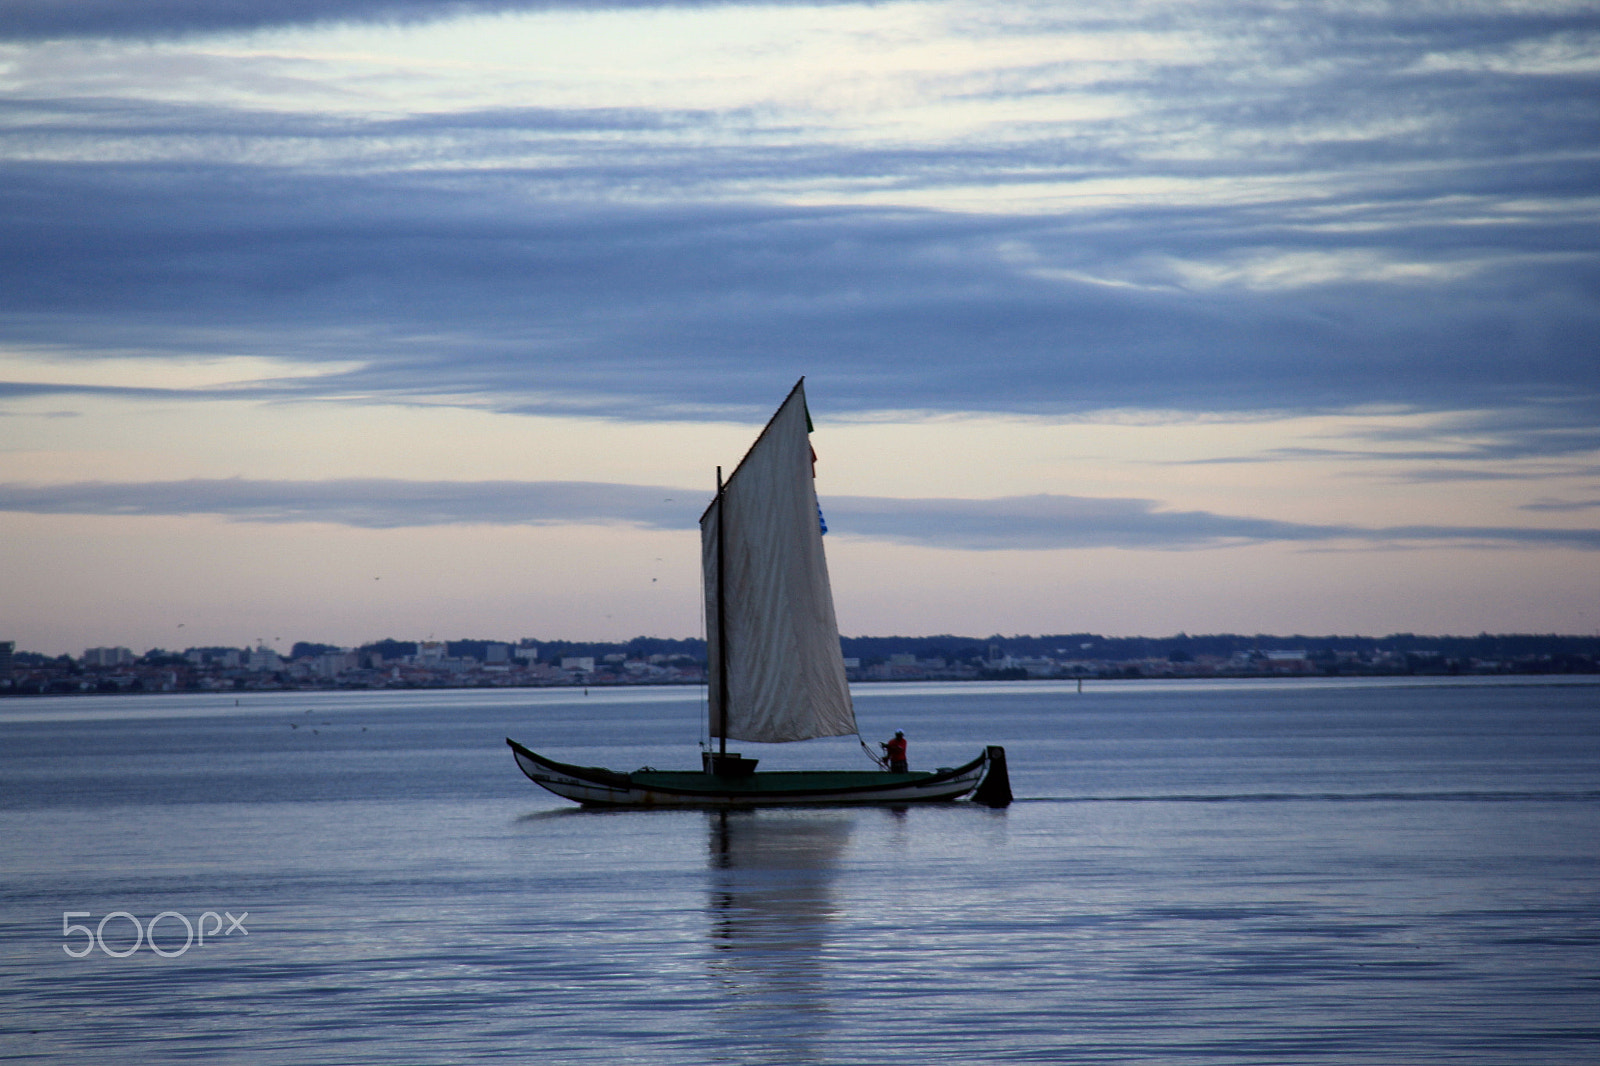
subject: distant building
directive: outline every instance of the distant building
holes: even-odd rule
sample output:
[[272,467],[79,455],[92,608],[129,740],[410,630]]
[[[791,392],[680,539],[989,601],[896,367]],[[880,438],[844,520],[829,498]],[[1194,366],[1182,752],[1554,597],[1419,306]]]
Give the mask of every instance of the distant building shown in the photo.
[[14,642],[8,641],[0,641],[0,679],[10,678],[14,668]]
[[595,668],[595,659],[591,656],[584,657],[563,657],[561,661],[561,668],[568,671],[593,672]]
[[1265,652],[1263,659],[1263,667],[1275,673],[1301,673],[1310,672],[1312,666],[1306,651],[1302,650],[1274,650]]
[[102,647],[86,649],[82,659],[83,664],[88,666],[103,667],[113,667],[131,664],[135,658],[130,649],[123,647]]
[[309,671],[312,676],[328,679],[334,679],[347,672],[358,668],[358,657],[354,651],[346,649],[336,653],[327,653],[314,657],[309,664]]
[[509,662],[511,649],[507,644],[490,643],[485,646],[485,662],[491,664],[505,664]]
[[247,665],[251,671],[262,672],[274,672],[280,669],[282,665],[282,660],[276,652],[264,645],[260,645],[254,651],[250,652]]

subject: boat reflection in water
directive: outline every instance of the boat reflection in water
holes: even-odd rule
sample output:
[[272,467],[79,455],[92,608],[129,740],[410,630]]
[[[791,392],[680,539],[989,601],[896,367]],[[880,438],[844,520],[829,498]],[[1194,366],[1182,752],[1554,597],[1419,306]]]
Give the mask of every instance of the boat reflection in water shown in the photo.
[[814,1040],[824,1038],[830,928],[837,910],[832,890],[855,823],[848,811],[766,810],[707,812],[711,967],[725,994],[722,1023],[781,1047],[786,1053],[802,1053]]

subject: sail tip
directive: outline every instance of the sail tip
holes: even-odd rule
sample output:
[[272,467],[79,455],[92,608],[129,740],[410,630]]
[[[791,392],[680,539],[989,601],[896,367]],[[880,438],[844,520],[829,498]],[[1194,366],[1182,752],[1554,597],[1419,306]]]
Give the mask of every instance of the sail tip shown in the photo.
[[806,431],[808,435],[814,432],[814,425],[809,410],[809,405],[805,397],[803,386],[805,381],[805,376],[801,375],[791,390],[791,397],[798,392],[804,413]]

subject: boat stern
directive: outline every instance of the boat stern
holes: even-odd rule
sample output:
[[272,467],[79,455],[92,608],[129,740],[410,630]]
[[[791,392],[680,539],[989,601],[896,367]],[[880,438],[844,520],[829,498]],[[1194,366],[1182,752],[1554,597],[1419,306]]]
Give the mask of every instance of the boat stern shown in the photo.
[[1014,800],[1010,786],[1004,747],[997,745],[989,745],[986,749],[987,769],[983,779],[970,798],[972,802],[995,808],[1007,807]]

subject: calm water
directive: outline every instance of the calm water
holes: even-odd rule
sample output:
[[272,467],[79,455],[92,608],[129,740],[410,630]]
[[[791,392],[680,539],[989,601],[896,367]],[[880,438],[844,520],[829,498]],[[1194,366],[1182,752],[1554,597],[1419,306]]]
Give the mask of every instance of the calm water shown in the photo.
[[[990,742],[1007,746],[1017,803],[1003,812],[974,807],[754,812],[584,812],[542,792],[517,773],[503,736],[560,758],[624,769],[694,765],[698,691],[284,694],[18,700],[0,702],[0,1060],[30,1062],[446,1063],[498,1058],[563,1063],[1376,1063],[1572,1064],[1600,1059],[1600,684],[1577,681],[1147,683],[882,686],[858,689],[858,716],[869,740],[907,730],[914,766],[956,765]],[[775,748],[742,744],[768,768],[866,765],[853,739]],[[155,955],[134,933],[159,913]],[[184,919],[208,934],[186,949]]]

